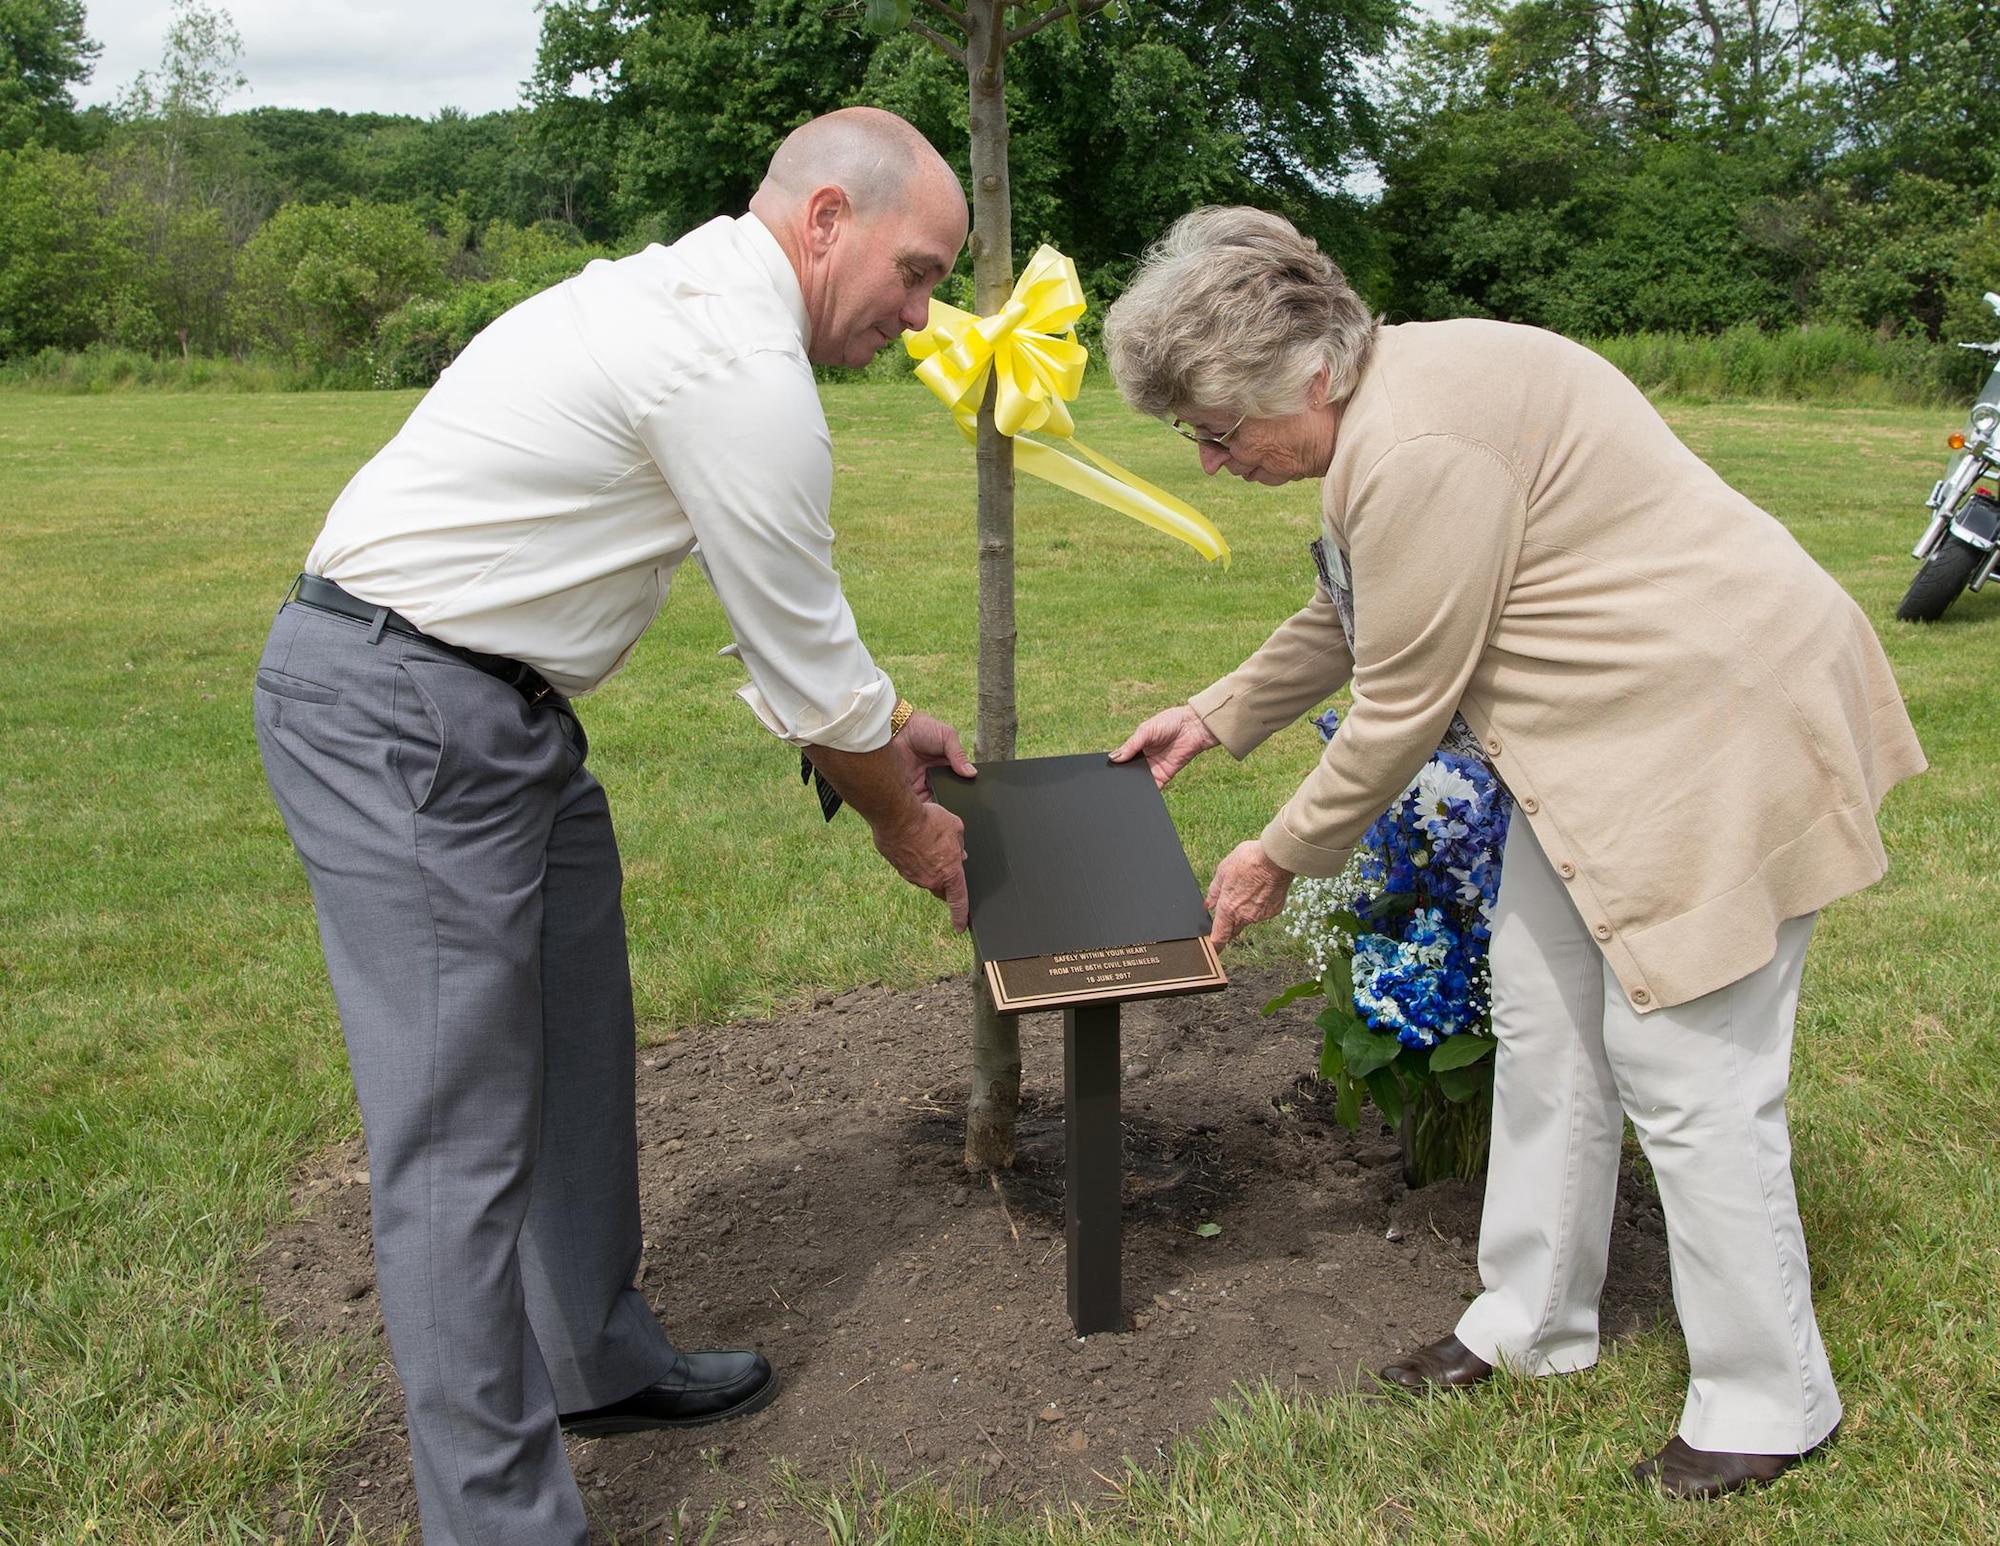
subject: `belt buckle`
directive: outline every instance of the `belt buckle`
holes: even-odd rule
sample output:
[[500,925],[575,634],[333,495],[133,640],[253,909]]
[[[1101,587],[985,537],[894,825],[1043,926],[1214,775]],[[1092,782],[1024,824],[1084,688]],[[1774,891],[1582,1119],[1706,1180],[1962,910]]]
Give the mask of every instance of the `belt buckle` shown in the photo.
[[516,662],[516,668],[508,682],[523,698],[529,708],[537,706],[553,693],[553,687],[539,671],[524,662]]

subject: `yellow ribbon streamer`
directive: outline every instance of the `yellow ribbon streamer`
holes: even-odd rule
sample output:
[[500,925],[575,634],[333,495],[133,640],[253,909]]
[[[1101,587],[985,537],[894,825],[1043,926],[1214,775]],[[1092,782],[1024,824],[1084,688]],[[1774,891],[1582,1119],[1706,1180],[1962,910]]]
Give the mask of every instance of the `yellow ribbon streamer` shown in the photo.
[[[917,363],[916,375],[947,405],[966,440],[975,442],[978,410],[990,375],[998,376],[994,411],[997,430],[1016,440],[1015,463],[1019,469],[1138,520],[1192,546],[1206,558],[1230,564],[1230,548],[1217,529],[1194,508],[1076,440],[1068,406],[1081,388],[1089,352],[1076,341],[1072,327],[1087,307],[1073,262],[1046,244],[1033,254],[1002,311],[982,318],[932,298],[927,328],[903,334],[906,348]],[[1050,445],[1018,437],[1036,432],[1067,441],[1091,466]]]

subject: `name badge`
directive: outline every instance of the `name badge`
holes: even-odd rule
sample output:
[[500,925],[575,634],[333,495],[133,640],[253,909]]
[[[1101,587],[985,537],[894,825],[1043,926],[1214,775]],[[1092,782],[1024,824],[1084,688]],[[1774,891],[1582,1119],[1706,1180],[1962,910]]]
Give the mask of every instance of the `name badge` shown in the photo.
[[1342,590],[1349,589],[1344,561],[1338,550],[1332,547],[1323,535],[1309,544],[1309,550],[1321,587],[1331,596]]

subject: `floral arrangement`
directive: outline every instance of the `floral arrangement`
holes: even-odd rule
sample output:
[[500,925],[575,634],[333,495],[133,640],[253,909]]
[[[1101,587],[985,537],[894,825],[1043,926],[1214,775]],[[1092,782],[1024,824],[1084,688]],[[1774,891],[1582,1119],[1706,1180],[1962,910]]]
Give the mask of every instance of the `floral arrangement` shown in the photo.
[[[1512,801],[1487,765],[1475,758],[1440,750],[1367,833],[1341,876],[1295,881],[1284,917],[1286,931],[1305,945],[1315,977],[1275,999],[1266,1012],[1306,996],[1325,994],[1320,1077],[1335,1086],[1337,1120],[1358,1129],[1363,1092],[1403,1137],[1406,1168],[1413,1185],[1455,1174],[1470,1177],[1482,1170],[1490,1117],[1492,1035],[1487,949]],[[1325,740],[1332,740],[1339,716],[1330,709],[1313,721]]]

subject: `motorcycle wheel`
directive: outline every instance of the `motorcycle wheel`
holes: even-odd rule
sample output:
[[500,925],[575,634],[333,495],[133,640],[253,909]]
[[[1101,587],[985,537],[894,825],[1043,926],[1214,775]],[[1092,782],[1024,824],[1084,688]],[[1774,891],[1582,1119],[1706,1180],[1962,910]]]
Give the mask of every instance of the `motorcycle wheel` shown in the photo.
[[1933,622],[1940,618],[1965,587],[1985,555],[1957,537],[1948,537],[1924,560],[1896,612],[1898,620],[1913,622]]

